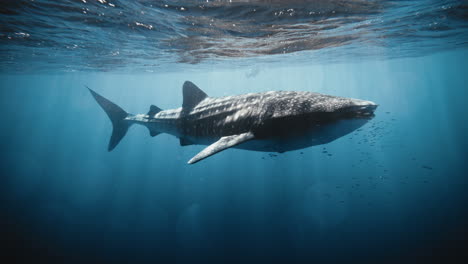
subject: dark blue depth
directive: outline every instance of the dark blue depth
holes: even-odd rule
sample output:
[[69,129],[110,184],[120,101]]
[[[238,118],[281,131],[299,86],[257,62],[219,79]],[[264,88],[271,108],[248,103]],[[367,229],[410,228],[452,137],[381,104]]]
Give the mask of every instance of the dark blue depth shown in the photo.
[[[2,240],[9,254],[19,259],[66,263],[199,263],[216,262],[271,263],[278,260],[282,262],[321,263],[349,262],[354,263],[422,263],[462,255],[466,239],[467,135],[468,130],[466,110],[467,88],[466,51],[457,51],[416,58],[303,67],[289,67],[261,70],[251,79],[249,70],[217,71],[152,75],[77,74],[53,75],[1,75],[1,173]],[[230,149],[194,165],[185,163],[204,146],[180,146],[177,139],[167,135],[151,138],[144,127],[133,127],[115,150],[109,153],[106,148],[111,131],[111,123],[83,85],[88,85],[133,113],[146,112],[151,103],[164,108],[180,107],[181,102],[181,85],[186,80],[193,80],[209,94],[215,96],[270,90],[305,90],[371,100],[380,104],[375,118],[359,131],[329,144],[281,154]]]

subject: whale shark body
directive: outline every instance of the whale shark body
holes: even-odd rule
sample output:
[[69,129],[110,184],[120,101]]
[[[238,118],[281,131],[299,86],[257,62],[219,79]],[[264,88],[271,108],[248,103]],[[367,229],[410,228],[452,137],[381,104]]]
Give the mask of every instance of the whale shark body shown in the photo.
[[113,125],[113,130],[108,147],[109,151],[113,150],[125,135],[131,125],[138,124],[146,126],[153,137],[161,133],[166,133],[179,137],[181,146],[191,145],[195,144],[208,146],[187,162],[191,165],[212,155],[231,147],[258,151],[276,152],[280,153],[328,143],[357,129],[373,118],[377,105],[370,101],[326,95],[309,92],[275,91],[217,98],[210,97],[192,82],[186,81],[183,86],[183,102],[182,107],[175,109],[163,110],[154,105],[150,106],[149,113],[131,115],[115,104],[88,88],[93,96],[109,117]]

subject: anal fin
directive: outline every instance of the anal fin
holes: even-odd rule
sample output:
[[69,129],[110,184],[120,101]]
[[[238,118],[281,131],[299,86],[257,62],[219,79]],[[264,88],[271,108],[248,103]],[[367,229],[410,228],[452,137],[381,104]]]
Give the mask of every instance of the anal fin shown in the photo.
[[150,136],[153,137],[154,137],[160,134],[160,132],[150,130]]
[[254,135],[251,131],[246,133],[240,134],[222,137],[217,141],[204,149],[191,159],[188,162],[188,164],[192,164],[197,162],[208,157],[226,149],[237,145],[252,139],[254,138]]
[[180,138],[180,146],[185,146],[192,145],[194,144],[190,141],[184,138]]

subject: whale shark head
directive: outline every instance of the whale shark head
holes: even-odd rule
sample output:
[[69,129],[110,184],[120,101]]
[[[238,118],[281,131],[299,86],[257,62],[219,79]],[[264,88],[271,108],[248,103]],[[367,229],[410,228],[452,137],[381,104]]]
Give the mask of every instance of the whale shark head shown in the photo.
[[314,145],[325,144],[352,132],[361,127],[373,118],[378,105],[371,101],[326,95],[315,93],[302,93],[285,93],[281,94],[281,99],[273,101],[271,105],[272,114],[270,119],[265,121],[262,127],[254,131],[258,137],[263,138],[273,137],[280,138],[285,143],[280,148],[284,151],[301,148]]
[[338,115],[345,119],[349,118],[370,119],[374,117],[374,113],[378,106],[377,104],[371,101],[362,100],[358,99],[346,99],[347,102],[339,106],[335,111]]
[[296,143],[302,141],[300,144],[312,145],[325,144],[350,133],[358,129],[364,125],[374,117],[374,113],[378,106],[377,104],[371,101],[357,99],[337,97],[330,97],[328,103],[327,100],[322,101],[327,105],[324,112],[317,111],[317,109],[306,114],[310,118],[306,118],[309,122],[307,131],[302,138],[297,138]]
[[323,117],[326,119],[338,119],[343,118],[347,119],[352,118],[371,118],[378,105],[373,102],[365,100],[341,97],[308,92],[281,92],[276,94],[275,98],[269,102],[269,108],[272,118],[276,118],[313,117]]

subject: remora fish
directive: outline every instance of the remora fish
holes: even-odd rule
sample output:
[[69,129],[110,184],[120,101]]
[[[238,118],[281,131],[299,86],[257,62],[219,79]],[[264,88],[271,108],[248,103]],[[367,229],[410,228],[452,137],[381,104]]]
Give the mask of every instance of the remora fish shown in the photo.
[[163,110],[152,104],[148,113],[133,115],[128,113],[115,104],[88,88],[93,96],[109,117],[113,125],[113,130],[108,147],[109,151],[113,150],[124,136],[132,124],[138,124],[146,126],[153,137],[161,133],[167,133],[179,137],[181,146],[199,144],[208,146],[187,162],[193,164],[214,154],[231,147],[243,149],[281,153],[287,151],[328,143],[349,133],[362,126],[373,117],[377,105],[370,101],[332,96],[309,92],[275,91],[217,98],[208,97],[204,92],[191,82],[186,81],[183,86],[183,103],[181,108],[167,110]]

